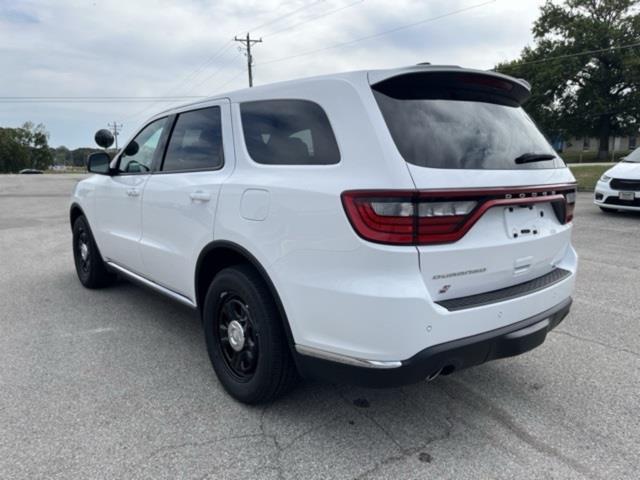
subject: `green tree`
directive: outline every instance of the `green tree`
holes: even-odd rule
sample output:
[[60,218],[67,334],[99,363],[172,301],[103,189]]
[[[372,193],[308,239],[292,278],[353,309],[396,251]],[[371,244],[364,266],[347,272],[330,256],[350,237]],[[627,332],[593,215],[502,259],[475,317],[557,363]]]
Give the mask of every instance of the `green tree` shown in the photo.
[[55,165],[72,165],[72,160],[71,151],[65,146],[59,146],[52,150],[52,154],[54,158]]
[[24,144],[26,144],[30,152],[31,168],[41,169],[43,170],[48,168],[53,162],[53,156],[49,148],[48,143],[49,134],[46,130],[43,124],[34,125],[32,122],[26,122],[21,129],[24,133]]
[[48,139],[49,135],[45,128],[42,124],[35,125],[30,122],[26,122],[21,128],[0,128],[0,172],[16,172],[24,168],[31,168],[46,169],[52,164],[53,156],[48,145]]
[[19,138],[19,129],[9,128],[0,128],[0,172],[6,173],[17,172],[28,164],[30,158],[28,149],[21,144]]
[[567,0],[561,5],[548,0],[541,8],[541,14],[532,27],[536,46],[524,48],[519,59],[498,65],[495,70],[526,79],[532,84],[532,97],[524,106],[550,137],[573,135],[578,136],[596,136],[599,140],[598,159],[607,158],[610,136],[638,132],[640,109],[640,16],[638,9],[640,2],[631,0]]

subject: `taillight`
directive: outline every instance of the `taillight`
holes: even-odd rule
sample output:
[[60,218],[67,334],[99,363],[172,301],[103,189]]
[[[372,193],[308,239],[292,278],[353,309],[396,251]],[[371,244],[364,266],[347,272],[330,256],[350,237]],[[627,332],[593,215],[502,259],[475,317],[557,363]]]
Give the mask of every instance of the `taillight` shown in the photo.
[[364,239],[379,243],[395,245],[423,245],[455,242],[463,237],[478,219],[491,207],[502,205],[516,205],[551,202],[561,223],[567,223],[571,221],[575,204],[575,185],[570,185],[503,189],[472,189],[456,191],[347,191],[342,194],[342,201],[349,220],[358,234]]
[[572,221],[574,216],[575,207],[576,201],[576,193],[575,189],[572,191],[567,191],[565,194],[566,205],[565,216],[565,222],[563,223],[568,223]]
[[415,238],[415,209],[414,200],[415,192],[345,192],[342,196],[344,206],[348,216],[356,232],[365,239],[380,243],[400,245],[410,245],[414,243]]

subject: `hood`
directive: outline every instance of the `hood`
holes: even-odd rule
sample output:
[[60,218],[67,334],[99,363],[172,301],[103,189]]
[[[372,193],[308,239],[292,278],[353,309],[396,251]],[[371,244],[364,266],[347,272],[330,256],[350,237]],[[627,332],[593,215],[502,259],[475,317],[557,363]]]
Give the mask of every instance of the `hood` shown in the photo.
[[620,162],[607,171],[605,174],[613,178],[636,180],[640,180],[640,163],[630,163]]

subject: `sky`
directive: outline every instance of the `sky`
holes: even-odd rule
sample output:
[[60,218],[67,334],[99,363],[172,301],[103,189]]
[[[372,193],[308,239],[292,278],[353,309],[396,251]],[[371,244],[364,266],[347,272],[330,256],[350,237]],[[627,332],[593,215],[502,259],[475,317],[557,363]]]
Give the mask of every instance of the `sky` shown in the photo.
[[[252,37],[264,39],[253,47],[255,85],[341,71],[399,67],[423,62],[489,69],[499,62],[516,58],[524,46],[533,43],[531,29],[543,0],[216,0],[0,0],[0,127],[17,127],[27,121],[44,124],[50,133],[49,145],[70,147],[93,146],[93,133],[111,122],[122,124],[121,143],[151,115],[197,96],[210,96],[248,86],[246,60],[233,37],[251,32]],[[17,101],[15,97],[64,97],[58,102]],[[151,101],[140,97],[165,97]],[[374,36],[392,30],[389,34]]]

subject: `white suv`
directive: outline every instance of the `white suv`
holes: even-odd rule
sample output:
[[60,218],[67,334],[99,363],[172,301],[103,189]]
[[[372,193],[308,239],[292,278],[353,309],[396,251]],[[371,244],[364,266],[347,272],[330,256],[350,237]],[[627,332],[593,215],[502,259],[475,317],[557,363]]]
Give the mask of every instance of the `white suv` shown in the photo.
[[605,213],[615,212],[619,210],[632,211],[640,212],[640,147],[625,157],[623,157],[619,163],[607,170],[597,182],[594,194],[594,203],[600,207]]
[[247,89],[166,111],[151,118],[112,160],[105,154],[93,154],[87,164],[93,176],[77,184],[70,211],[76,269],[82,285],[91,288],[105,285],[118,273],[201,311],[207,347],[216,375],[229,393],[242,402],[257,403],[273,399],[291,387],[298,375],[371,386],[395,386],[428,379],[498,358],[519,354],[538,346],[569,311],[578,259],[570,241],[576,188],[574,177],[520,106],[530,94],[527,82],[495,73],[451,67],[420,66],[401,69],[351,72]]

